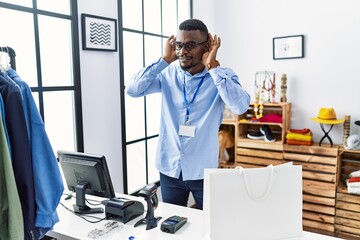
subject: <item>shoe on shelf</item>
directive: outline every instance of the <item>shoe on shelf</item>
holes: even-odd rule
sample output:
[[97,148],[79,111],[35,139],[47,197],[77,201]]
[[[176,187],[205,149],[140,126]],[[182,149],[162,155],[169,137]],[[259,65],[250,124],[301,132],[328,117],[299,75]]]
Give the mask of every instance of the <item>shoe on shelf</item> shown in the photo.
[[260,131],[264,136],[265,141],[270,142],[275,142],[275,139],[273,134],[269,126],[267,125],[263,125],[260,129]]
[[264,134],[263,134],[259,131],[252,133],[248,133],[247,136],[247,138],[256,140],[263,139],[264,139]]

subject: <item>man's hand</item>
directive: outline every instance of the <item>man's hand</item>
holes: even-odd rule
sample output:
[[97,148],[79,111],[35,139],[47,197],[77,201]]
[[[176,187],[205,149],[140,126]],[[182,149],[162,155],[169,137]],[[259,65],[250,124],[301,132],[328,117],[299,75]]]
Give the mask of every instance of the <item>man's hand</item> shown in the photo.
[[167,40],[165,44],[163,58],[166,62],[170,64],[171,63],[177,59],[177,58],[174,46],[173,45],[176,40],[175,36],[173,35],[171,35]]
[[205,67],[209,70],[218,66],[219,66],[219,63],[216,58],[217,52],[221,44],[221,39],[215,33],[214,38],[210,32],[209,34],[209,51],[204,53],[202,57],[202,61]]

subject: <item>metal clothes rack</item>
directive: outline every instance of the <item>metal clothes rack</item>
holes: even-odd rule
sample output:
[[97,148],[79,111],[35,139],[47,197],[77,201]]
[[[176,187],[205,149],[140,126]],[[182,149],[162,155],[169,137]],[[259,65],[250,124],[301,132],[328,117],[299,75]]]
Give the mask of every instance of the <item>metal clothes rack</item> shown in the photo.
[[12,69],[16,70],[16,64],[15,59],[16,55],[14,50],[13,49],[13,48],[6,46],[8,47],[0,47],[0,52],[4,52],[8,54],[10,58],[10,64]]

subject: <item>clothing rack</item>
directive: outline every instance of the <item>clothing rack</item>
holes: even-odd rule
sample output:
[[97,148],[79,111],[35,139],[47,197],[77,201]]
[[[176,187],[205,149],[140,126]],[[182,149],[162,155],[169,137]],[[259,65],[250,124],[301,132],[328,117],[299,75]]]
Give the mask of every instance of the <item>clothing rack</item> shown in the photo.
[[10,64],[12,69],[16,70],[16,64],[15,59],[16,55],[14,50],[13,49],[13,48],[6,46],[8,47],[0,47],[0,52],[4,52],[8,54],[10,58]]

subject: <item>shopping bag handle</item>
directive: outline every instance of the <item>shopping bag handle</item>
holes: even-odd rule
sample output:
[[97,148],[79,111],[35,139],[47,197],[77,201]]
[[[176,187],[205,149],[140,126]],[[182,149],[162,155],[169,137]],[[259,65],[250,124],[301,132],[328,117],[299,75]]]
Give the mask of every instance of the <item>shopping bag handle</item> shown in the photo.
[[243,167],[239,166],[236,167],[236,169],[239,169],[239,174],[243,176],[244,177],[245,187],[248,195],[252,200],[259,201],[265,199],[269,195],[272,185],[274,177],[274,166],[272,165],[267,166],[270,168],[270,178],[268,182],[268,185],[264,193],[260,196],[255,196],[251,190],[249,186],[248,179],[244,170]]

